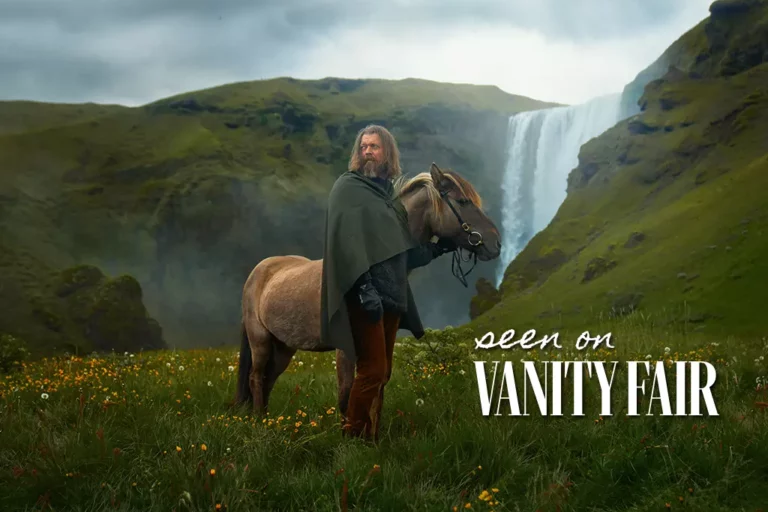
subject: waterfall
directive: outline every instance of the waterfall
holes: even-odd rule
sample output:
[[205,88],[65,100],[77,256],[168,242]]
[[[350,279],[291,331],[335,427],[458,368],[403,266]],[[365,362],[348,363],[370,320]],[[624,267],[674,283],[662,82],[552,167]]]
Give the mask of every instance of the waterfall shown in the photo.
[[508,125],[508,140],[505,172],[503,180],[502,234],[503,246],[500,266],[496,278],[496,286],[500,285],[505,269],[534,235],[546,227],[553,218],[566,196],[567,178],[572,169],[577,168],[579,148],[586,142],[614,125],[626,115],[621,108],[621,93],[596,98],[580,105],[524,112],[511,116]]

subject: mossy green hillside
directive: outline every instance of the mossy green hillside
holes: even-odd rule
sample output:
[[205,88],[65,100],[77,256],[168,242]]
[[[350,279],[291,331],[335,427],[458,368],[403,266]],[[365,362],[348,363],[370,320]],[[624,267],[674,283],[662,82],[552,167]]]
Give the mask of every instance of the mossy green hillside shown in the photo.
[[[722,335],[730,333],[764,335],[766,327],[761,300],[768,277],[764,256],[768,246],[768,148],[765,137],[768,125],[768,64],[760,64],[732,73],[740,45],[761,42],[767,4],[761,2],[750,18],[738,18],[740,31],[730,28],[735,37],[701,53],[691,71],[673,68],[660,79],[649,83],[641,100],[644,112],[623,122],[582,146],[578,166],[569,177],[568,196],[550,225],[536,236],[506,271],[502,287],[503,300],[476,321],[478,328],[498,331],[510,327],[585,329],[599,318],[616,318],[636,310],[643,315],[652,314],[684,329]],[[714,32],[712,25],[725,23],[713,14],[712,18],[696,27],[687,40],[699,40],[696,31]]]
[[[163,333],[179,346],[220,344],[236,336],[241,286],[256,262],[275,253],[321,257],[325,202],[330,185],[345,167],[356,132],[368,123],[383,123],[396,134],[407,174],[426,171],[432,161],[459,171],[476,184],[493,218],[500,219],[501,195],[497,183],[502,175],[507,115],[517,111],[551,105],[502,92],[499,88],[412,80],[393,81],[328,79],[304,81],[282,78],[234,84],[182,94],[140,107],[50,105],[50,116],[46,121],[44,104],[28,102],[0,103],[0,119],[19,119],[18,126],[5,126],[0,139],[0,232],[10,251],[4,271],[10,275],[22,271],[25,263],[10,257],[15,254],[31,254],[50,273],[81,263],[94,264],[110,275],[131,274],[141,283],[144,302],[163,326]],[[424,312],[429,325],[431,316],[464,317],[472,293],[442,279],[436,286],[429,272],[449,273],[446,262],[441,269],[422,271],[416,289],[423,303],[432,294],[457,297],[442,310]],[[35,294],[25,281],[5,300],[27,304]],[[32,330],[15,324],[29,316],[20,315],[3,323],[9,329]],[[475,273],[494,273],[490,266]]]

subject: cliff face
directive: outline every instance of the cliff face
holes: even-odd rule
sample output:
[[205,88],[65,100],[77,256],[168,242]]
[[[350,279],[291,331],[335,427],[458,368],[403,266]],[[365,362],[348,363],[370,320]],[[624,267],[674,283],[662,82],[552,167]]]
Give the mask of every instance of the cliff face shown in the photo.
[[721,334],[765,332],[765,316],[760,312],[758,283],[768,279],[768,267],[761,262],[768,245],[768,201],[764,192],[768,178],[768,152],[765,145],[768,120],[768,5],[765,1],[722,1],[711,4],[711,16],[678,40],[645,74],[659,73],[662,61],[667,67],[658,79],[650,81],[638,101],[640,112],[582,146],[578,165],[569,176],[567,197],[552,223],[534,238],[506,270],[502,287],[503,301],[474,322],[482,329],[498,326],[512,317],[543,327],[577,328],[592,325],[599,319],[617,318],[639,309],[701,331]]
[[[235,340],[239,322],[241,288],[249,272],[262,258],[278,254],[300,254],[314,259],[322,256],[325,205],[328,189],[345,167],[357,130],[372,122],[385,125],[397,136],[406,175],[427,171],[432,160],[444,168],[454,168],[474,183],[486,202],[488,214],[500,224],[501,181],[508,115],[518,111],[550,106],[524,97],[509,95],[493,87],[455,85],[413,80],[398,81],[329,79],[314,81],[280,79],[231,85],[175,96],[138,108],[85,105],[50,105],[26,102],[0,103],[0,231],[6,254],[0,271],[11,277],[24,272],[25,258],[31,255],[47,273],[82,263],[94,264],[109,274],[131,274],[141,283],[143,303],[162,326],[165,340],[178,346],[217,345]],[[466,289],[449,277],[450,261],[445,257],[411,277],[426,325],[457,324],[466,319],[472,288]],[[58,334],[26,328],[36,324],[31,303],[35,293],[28,281],[18,281],[17,286],[0,292],[4,301],[18,303],[19,314],[0,317],[0,331],[25,332],[40,346],[61,344]],[[470,277],[493,276],[494,264],[480,264]]]

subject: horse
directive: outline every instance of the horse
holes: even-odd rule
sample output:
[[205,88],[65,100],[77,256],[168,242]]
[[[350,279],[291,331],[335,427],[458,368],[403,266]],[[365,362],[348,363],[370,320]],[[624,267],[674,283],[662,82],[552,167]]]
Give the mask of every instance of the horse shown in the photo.
[[[297,350],[324,352],[335,350],[321,343],[321,303],[322,259],[313,260],[297,255],[283,255],[265,258],[254,267],[244,285],[242,295],[241,343],[237,389],[235,404],[242,405],[252,401],[254,415],[266,414],[270,394],[278,378],[287,368]],[[417,242],[426,243],[434,236],[451,239],[458,246],[457,251],[466,250],[482,261],[491,261],[500,255],[501,241],[498,229],[482,210],[482,200],[472,185],[455,171],[443,171],[433,162],[429,172],[423,172],[408,180],[397,179],[395,189],[408,214],[409,231]],[[345,416],[356,367],[341,350],[336,350],[339,413]]]

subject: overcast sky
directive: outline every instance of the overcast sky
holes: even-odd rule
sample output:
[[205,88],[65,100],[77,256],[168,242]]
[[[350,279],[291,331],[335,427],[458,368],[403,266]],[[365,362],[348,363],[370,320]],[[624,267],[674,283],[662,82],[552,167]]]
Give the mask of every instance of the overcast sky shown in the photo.
[[0,98],[63,102],[92,102],[140,105],[178,93],[229,83],[281,76],[301,78],[345,77],[352,78],[421,78],[449,82],[497,85],[507,92],[573,105],[599,95],[618,92],[677,38],[708,15],[709,0],[397,0],[376,2],[311,0],[0,0]]

